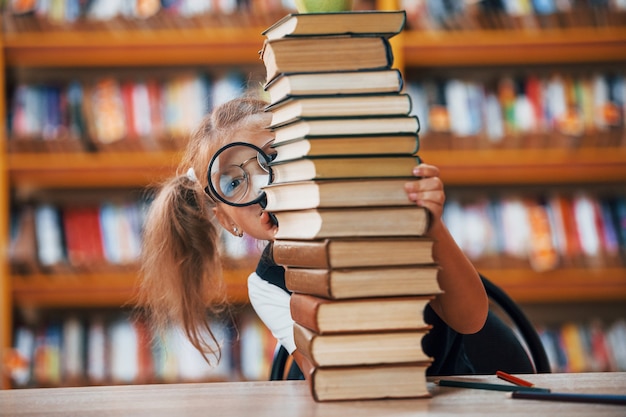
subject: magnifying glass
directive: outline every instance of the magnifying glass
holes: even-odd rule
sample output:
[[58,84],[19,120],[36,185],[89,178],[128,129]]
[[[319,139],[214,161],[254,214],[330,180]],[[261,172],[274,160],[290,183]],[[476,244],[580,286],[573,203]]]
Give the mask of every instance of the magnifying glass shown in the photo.
[[234,142],[226,145],[218,150],[211,160],[207,171],[208,181],[207,193],[224,203],[236,207],[243,207],[259,203],[263,208],[265,205],[265,194],[262,188],[272,182],[273,178],[272,171],[269,165],[275,154],[269,155],[262,149],[252,144],[243,142]]

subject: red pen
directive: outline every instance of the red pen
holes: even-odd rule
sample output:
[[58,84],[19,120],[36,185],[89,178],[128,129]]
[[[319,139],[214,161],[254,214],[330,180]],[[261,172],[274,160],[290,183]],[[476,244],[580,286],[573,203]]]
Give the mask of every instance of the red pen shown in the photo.
[[497,371],[496,374],[497,377],[504,380],[514,384],[516,385],[530,387],[534,386],[534,384],[530,382],[502,371]]

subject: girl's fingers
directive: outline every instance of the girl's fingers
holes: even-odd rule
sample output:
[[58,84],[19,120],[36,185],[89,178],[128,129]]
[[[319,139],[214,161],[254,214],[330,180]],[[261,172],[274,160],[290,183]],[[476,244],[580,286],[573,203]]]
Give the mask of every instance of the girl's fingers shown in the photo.
[[413,172],[419,177],[414,180],[408,181],[405,185],[405,190],[409,199],[418,205],[427,208],[435,218],[440,218],[443,212],[443,207],[445,200],[445,196],[443,183],[438,176],[439,172],[438,168],[431,165],[422,164],[414,168]]
[[413,175],[417,177],[421,177],[425,178],[432,177],[439,177],[439,168],[435,166],[423,163],[422,164],[415,166],[413,170]]
[[408,198],[413,201],[423,204],[425,203],[443,206],[445,199],[445,194],[441,191],[424,191],[422,192],[414,192],[408,193]]
[[440,178],[435,176],[436,177],[425,177],[409,181],[405,185],[405,190],[409,193],[416,193],[430,191],[435,191],[443,193],[443,183]]

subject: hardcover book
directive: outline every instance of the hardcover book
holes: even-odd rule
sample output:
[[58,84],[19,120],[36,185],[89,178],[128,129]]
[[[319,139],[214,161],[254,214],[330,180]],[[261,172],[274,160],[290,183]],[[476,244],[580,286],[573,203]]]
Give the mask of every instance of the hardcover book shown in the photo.
[[319,334],[328,334],[414,330],[423,329],[429,325],[424,321],[423,311],[434,295],[401,297],[366,298],[343,300],[331,300],[307,294],[293,293],[290,299],[290,309],[293,320],[297,323]]
[[306,356],[301,355],[298,364],[303,371],[309,385],[313,397],[317,402],[348,400],[365,400],[395,398],[413,398],[430,397],[431,395],[427,388],[426,372],[431,362],[424,362],[363,366],[325,367],[315,367]]
[[409,199],[404,187],[407,182],[415,179],[413,176],[404,178],[333,180],[318,180],[278,183],[271,184],[263,188],[267,198],[267,203],[265,210],[272,212],[278,211],[307,209],[323,207],[357,207],[380,206],[412,206],[416,204]]
[[309,119],[302,118],[295,122],[273,127],[275,138],[274,143],[277,144],[291,140],[308,137],[354,136],[390,134],[404,134],[409,133],[416,134],[420,128],[419,121],[417,116],[408,116],[364,117]]
[[266,68],[266,82],[269,82],[280,74],[288,72],[323,72],[376,69],[389,69],[393,62],[393,53],[388,40],[384,37],[302,37],[300,38],[288,38],[273,40],[266,40],[259,54]]
[[274,163],[306,157],[337,156],[354,156],[413,155],[419,150],[419,136],[413,133],[394,135],[358,136],[330,137],[316,137],[302,138],[273,145],[276,152],[276,156],[273,161]]
[[273,24],[261,33],[269,39],[276,39],[288,37],[309,36],[370,36],[374,35],[391,37],[401,32],[406,22],[406,13],[402,11],[371,11],[315,13],[293,13],[287,15]]
[[285,183],[295,181],[331,179],[362,179],[385,178],[407,178],[411,176],[414,167],[420,164],[419,156],[403,155],[388,155],[384,156],[368,155],[366,156],[326,157],[304,157],[297,159],[270,164],[273,174],[273,183]]
[[292,96],[307,95],[363,94],[400,93],[404,84],[400,71],[396,69],[382,69],[384,70],[327,72],[310,73],[282,73],[265,85],[264,89],[269,95],[271,104]]
[[333,269],[359,267],[394,266],[404,265],[429,264],[434,262],[432,255],[433,240],[425,237],[403,237],[357,238],[349,238],[310,240],[290,240],[286,239],[276,240],[273,244],[273,255],[275,262],[281,265],[306,268]]
[[35,208],[30,205],[25,205],[11,214],[10,227],[10,242],[8,250],[8,257],[11,273],[18,274],[32,274],[40,272],[38,260],[36,231]]
[[429,212],[425,207],[410,206],[408,207],[385,207],[318,209],[284,211],[273,213],[279,224],[275,239],[316,239],[334,237],[370,237],[393,236],[423,236],[429,228]]
[[411,112],[412,105],[410,96],[406,94],[384,94],[364,95],[308,96],[289,97],[285,100],[269,105],[265,110],[272,113],[272,120],[269,127],[273,127],[296,121],[301,118],[353,117],[370,116],[384,116],[407,115]]
[[100,227],[99,214],[99,208],[95,205],[89,205],[87,206],[67,206],[63,208],[61,215],[63,227],[67,257],[72,266],[78,268],[93,268],[105,263],[102,235]]
[[303,293],[329,299],[342,299],[372,297],[386,297],[431,294],[441,293],[437,278],[439,268],[435,263],[409,266],[360,267],[333,269],[321,269],[286,267],[285,282],[287,289],[295,293]]
[[297,350],[306,356],[317,367],[373,365],[391,363],[430,361],[430,357],[423,352],[422,345],[422,339],[428,332],[428,328],[420,330],[393,332],[372,332],[349,334],[342,334],[320,335],[295,322],[294,327],[294,337]]

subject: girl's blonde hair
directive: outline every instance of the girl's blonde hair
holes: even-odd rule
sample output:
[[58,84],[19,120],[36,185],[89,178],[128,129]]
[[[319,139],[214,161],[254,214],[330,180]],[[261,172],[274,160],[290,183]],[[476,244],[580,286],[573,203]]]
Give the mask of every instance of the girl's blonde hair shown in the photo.
[[[192,134],[176,175],[162,184],[149,209],[144,227],[140,282],[137,304],[139,311],[146,315],[157,336],[171,325],[180,326],[193,346],[200,351],[207,362],[211,363],[210,354],[219,361],[221,354],[219,344],[211,329],[207,313],[220,313],[226,305],[220,258],[220,227],[214,217],[213,210],[215,203],[203,190],[207,185],[206,172],[210,159],[220,147],[236,138],[238,133],[244,131],[256,132],[265,129],[267,120],[264,116],[264,109],[267,103],[256,98],[238,98],[216,107],[203,121],[196,131]],[[187,174],[191,167],[197,175],[197,180]]]

